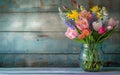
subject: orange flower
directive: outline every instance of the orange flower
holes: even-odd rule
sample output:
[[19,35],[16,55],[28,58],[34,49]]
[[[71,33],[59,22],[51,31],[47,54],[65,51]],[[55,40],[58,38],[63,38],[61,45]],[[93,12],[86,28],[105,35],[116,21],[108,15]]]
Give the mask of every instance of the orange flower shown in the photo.
[[82,39],[88,36],[89,34],[90,36],[90,31],[87,29],[85,29],[81,32],[83,33],[79,35],[78,38],[81,39]]
[[83,30],[82,33],[86,36],[88,36],[90,33],[91,32],[87,29]]
[[85,38],[84,34],[81,34],[77,37],[80,39],[81,39]]

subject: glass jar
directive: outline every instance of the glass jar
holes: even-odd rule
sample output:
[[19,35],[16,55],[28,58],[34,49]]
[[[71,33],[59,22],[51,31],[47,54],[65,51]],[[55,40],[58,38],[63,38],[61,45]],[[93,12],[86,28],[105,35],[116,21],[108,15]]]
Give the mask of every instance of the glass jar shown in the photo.
[[91,71],[92,72],[101,71],[101,70],[103,66],[103,55],[101,46],[98,44],[83,44],[80,54],[80,64],[81,68],[85,71]]

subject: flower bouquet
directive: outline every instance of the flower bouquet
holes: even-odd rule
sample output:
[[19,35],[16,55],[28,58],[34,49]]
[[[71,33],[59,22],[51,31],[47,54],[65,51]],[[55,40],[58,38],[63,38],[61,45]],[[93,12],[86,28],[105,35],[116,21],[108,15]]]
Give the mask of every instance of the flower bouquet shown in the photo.
[[[65,34],[69,39],[77,41],[83,43],[83,51],[81,51],[80,58],[81,59],[80,63],[82,68],[86,71],[100,71],[103,64],[102,56],[100,50],[99,43],[103,42],[106,39],[111,36],[111,35],[115,30],[119,23],[119,21],[113,18],[109,18],[108,15],[108,13],[105,7],[94,6],[91,8],[87,10],[84,6],[77,4],[78,3],[74,0],[73,1],[73,5],[76,6],[76,9],[73,9],[71,10],[64,6],[63,7],[63,8],[58,7],[59,11],[59,14],[61,18],[68,27],[66,32],[65,33]],[[64,13],[63,11],[64,9]]]

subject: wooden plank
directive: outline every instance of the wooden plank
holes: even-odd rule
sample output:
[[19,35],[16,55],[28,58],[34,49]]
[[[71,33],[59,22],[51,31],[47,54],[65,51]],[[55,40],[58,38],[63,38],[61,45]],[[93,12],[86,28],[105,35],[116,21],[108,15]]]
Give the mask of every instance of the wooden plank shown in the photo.
[[104,53],[120,53],[120,36],[119,32],[117,32],[113,34],[109,39],[105,40],[103,44],[102,45]]
[[[1,40],[0,45],[0,53],[50,53],[48,52],[53,53],[79,53],[80,50],[82,45],[81,44],[80,42],[76,42],[73,40],[71,40],[66,37],[65,38],[64,32],[41,32],[37,31],[39,32],[0,32],[0,42]],[[119,36],[120,37],[119,33],[115,33],[114,35],[103,43],[102,44],[102,49],[104,53],[120,53],[120,46],[119,42],[120,44],[120,40]]]
[[72,53],[77,51],[78,52],[79,52],[81,45],[79,42],[75,42],[65,37],[64,32],[1,32],[0,35],[1,35],[0,38],[1,42],[0,43],[1,48],[0,49],[0,53],[60,53],[58,52],[67,53],[72,52]]
[[31,0],[1,0],[0,3],[0,12],[33,12],[48,11],[56,11],[58,7],[59,3],[60,5],[60,0],[33,0],[35,1]]
[[[63,21],[61,19],[58,13],[54,13],[50,12],[52,13],[4,13],[0,14],[0,31],[66,31],[67,28],[65,27],[67,27]],[[110,13],[110,17],[115,17],[119,19],[117,20],[120,20],[119,16],[120,16],[119,12],[115,12],[117,13]],[[120,28],[120,23],[117,28],[118,32]]]
[[113,66],[116,67],[114,66],[118,67],[120,64],[120,60],[119,62],[120,55],[118,54],[105,54],[103,55],[105,64],[103,65],[109,67],[109,66]]
[[12,54],[8,53],[10,54],[4,54],[2,55],[1,53],[0,58],[0,67],[79,67],[79,57],[78,55],[70,54],[48,54],[50,55],[46,54],[41,54],[43,55],[39,54]]
[[[70,53],[72,54],[66,53],[60,53],[62,54],[54,53],[45,53],[47,54],[43,53],[22,53],[24,54],[18,53],[10,53],[4,54],[6,53],[2,54],[1,52],[0,57],[0,67],[80,67],[80,54],[78,53],[74,54],[76,53]],[[120,67],[120,60],[119,62],[120,55],[118,54],[103,54],[104,62],[104,66],[109,67]]]
[[0,15],[0,31],[64,31],[66,30],[66,26],[62,21],[60,18],[58,13],[4,13]]
[[[39,32],[0,32],[0,42],[1,40],[0,44],[1,48],[0,49],[0,53],[79,53],[79,52],[81,49],[82,44],[79,42],[77,42],[73,40],[68,39],[64,34],[64,32],[41,32],[37,31]],[[119,39],[120,35],[119,33],[115,33],[112,37],[102,43],[102,49],[104,52],[105,53],[120,53],[120,40],[119,42],[120,38]]]

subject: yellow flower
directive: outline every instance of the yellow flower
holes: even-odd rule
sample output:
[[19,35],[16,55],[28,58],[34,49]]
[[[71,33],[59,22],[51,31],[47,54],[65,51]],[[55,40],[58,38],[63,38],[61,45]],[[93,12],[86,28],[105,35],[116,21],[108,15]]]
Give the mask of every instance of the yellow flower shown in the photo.
[[76,20],[78,19],[79,13],[75,10],[71,10],[71,13],[68,12],[67,14],[68,18],[70,18]]
[[97,6],[93,6],[91,9],[92,13],[94,13],[100,11],[100,8]]
[[103,17],[101,13],[99,12],[97,12],[97,18],[101,19]]
[[101,19],[103,17],[101,13],[100,12],[101,9],[97,6],[93,6],[91,9],[92,13],[96,13],[97,17],[97,18]]

